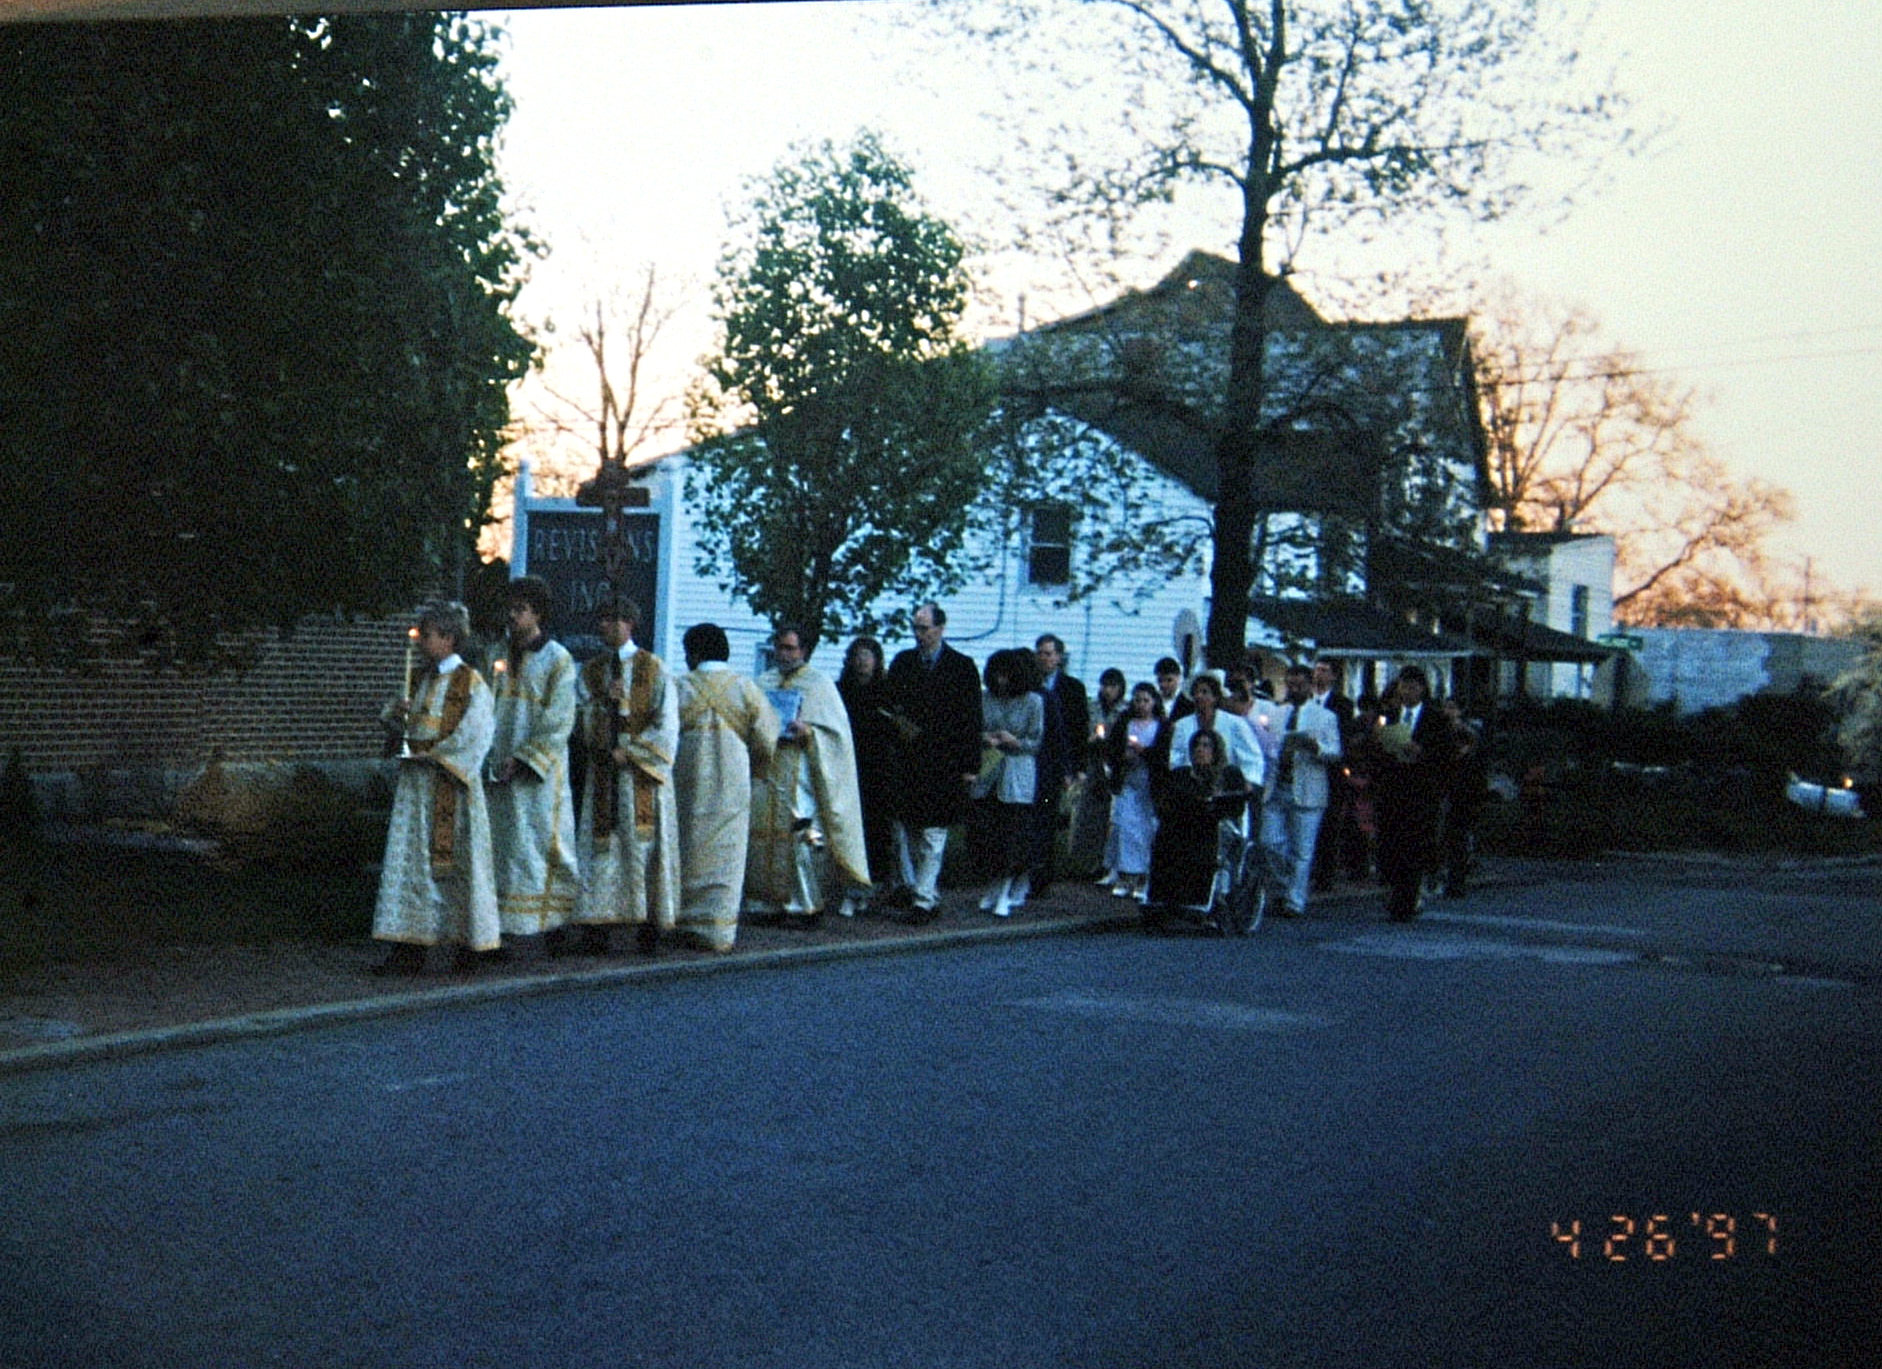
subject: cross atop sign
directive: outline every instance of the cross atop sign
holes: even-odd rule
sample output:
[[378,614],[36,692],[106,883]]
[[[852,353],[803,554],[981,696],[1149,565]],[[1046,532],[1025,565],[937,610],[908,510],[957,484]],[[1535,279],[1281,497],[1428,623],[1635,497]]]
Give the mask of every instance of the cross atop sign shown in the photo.
[[604,458],[595,476],[584,482],[577,490],[576,502],[579,506],[600,508],[603,516],[600,551],[604,578],[617,594],[627,582],[630,557],[623,516],[625,508],[647,508],[651,501],[650,491],[631,474],[623,461]]

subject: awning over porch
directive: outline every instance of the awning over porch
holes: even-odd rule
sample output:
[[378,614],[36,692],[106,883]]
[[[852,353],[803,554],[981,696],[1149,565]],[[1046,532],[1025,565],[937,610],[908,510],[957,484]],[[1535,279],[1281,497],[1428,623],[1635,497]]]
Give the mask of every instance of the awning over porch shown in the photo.
[[1486,613],[1472,622],[1469,636],[1430,630],[1365,600],[1349,597],[1301,599],[1260,596],[1251,600],[1251,617],[1291,646],[1310,648],[1315,654],[1359,659],[1438,660],[1470,656],[1538,663],[1598,664],[1615,654],[1615,649],[1512,616]]
[[1443,660],[1486,653],[1464,638],[1423,628],[1359,598],[1339,597],[1308,600],[1261,596],[1251,599],[1251,616],[1291,645],[1309,646],[1316,655],[1362,659]]
[[1617,653],[1615,649],[1534,622],[1498,615],[1487,615],[1472,624],[1472,636],[1502,659],[1544,663],[1599,664]]

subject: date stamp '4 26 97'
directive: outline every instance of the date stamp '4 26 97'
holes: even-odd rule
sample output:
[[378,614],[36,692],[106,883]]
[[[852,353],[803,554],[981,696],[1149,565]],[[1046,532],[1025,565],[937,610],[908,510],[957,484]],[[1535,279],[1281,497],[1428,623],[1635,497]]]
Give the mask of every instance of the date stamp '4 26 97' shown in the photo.
[[1618,1213],[1586,1224],[1581,1218],[1555,1219],[1550,1225],[1554,1248],[1571,1260],[1591,1259],[1619,1264],[1634,1260],[1658,1263],[1697,1258],[1723,1262],[1745,1258],[1769,1259],[1778,1256],[1778,1219],[1773,1213],[1753,1212],[1743,1221],[1737,1214],[1692,1212],[1688,1214],[1653,1214],[1641,1217]]

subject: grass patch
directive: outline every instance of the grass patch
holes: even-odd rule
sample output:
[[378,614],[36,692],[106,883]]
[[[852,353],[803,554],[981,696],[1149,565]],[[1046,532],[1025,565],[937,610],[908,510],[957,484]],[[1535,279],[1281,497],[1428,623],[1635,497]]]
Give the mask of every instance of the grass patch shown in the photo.
[[151,946],[261,945],[282,941],[348,942],[366,936],[370,928],[377,878],[356,864],[350,871],[284,867],[257,861],[232,862],[205,856],[85,845],[0,843],[0,968],[10,971],[51,963],[129,961]]

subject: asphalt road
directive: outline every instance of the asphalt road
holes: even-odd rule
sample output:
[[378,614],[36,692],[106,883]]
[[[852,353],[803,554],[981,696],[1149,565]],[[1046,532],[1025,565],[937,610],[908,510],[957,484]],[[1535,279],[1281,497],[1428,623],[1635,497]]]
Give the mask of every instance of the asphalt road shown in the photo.
[[0,1366],[1077,1366],[1849,1365],[1874,1363],[1882,1267],[1877,921],[1882,870],[1765,875],[1632,866],[1480,894],[1406,929],[1347,917],[1268,926],[1249,941],[1097,934],[569,993],[0,1079]]

